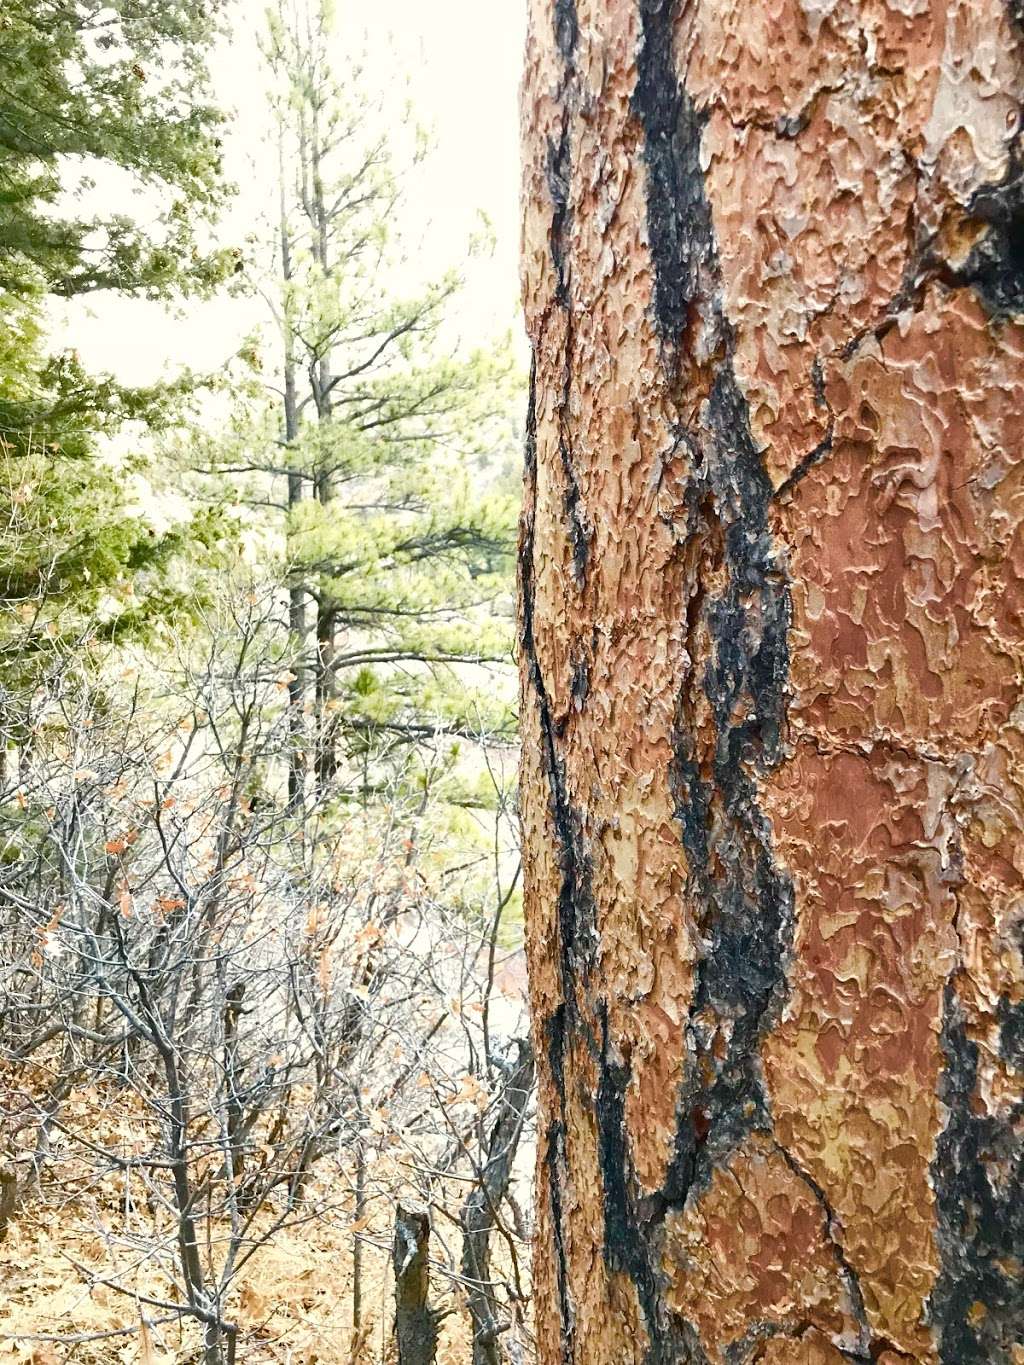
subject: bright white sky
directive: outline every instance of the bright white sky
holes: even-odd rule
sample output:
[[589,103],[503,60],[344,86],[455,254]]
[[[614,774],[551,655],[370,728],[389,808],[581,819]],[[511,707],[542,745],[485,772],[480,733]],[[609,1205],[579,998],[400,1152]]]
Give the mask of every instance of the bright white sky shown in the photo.
[[[461,337],[479,344],[511,327],[517,332],[519,214],[518,88],[525,35],[525,0],[336,0],[340,33],[363,33],[374,79],[403,99],[406,81],[417,120],[432,131],[435,149],[410,186],[403,236],[421,243],[416,254],[425,279],[453,266],[463,266],[468,280],[453,320]],[[224,299],[189,305],[178,318],[144,302],[101,298],[69,309],[64,340],[79,349],[90,370],[112,370],[123,382],[144,384],[186,363],[198,372],[222,367],[261,314],[257,305]],[[214,66],[220,101],[235,111],[227,151],[229,172],[241,188],[224,228],[226,243],[242,239],[274,193],[274,165],[260,173],[260,148],[272,146],[262,138],[264,80],[252,36],[264,13],[264,0],[237,0],[241,21],[233,40]],[[489,218],[496,242],[492,256],[466,262],[467,241],[478,230],[481,211]]]

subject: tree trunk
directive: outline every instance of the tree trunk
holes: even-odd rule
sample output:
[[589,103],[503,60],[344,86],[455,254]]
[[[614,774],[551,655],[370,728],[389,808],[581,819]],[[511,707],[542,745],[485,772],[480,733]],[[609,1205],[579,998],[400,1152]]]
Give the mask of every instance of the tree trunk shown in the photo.
[[534,359],[521,545],[522,779],[527,924],[539,1073],[537,1332],[545,1365],[599,1362],[1014,1362],[1024,1360],[1024,1003],[1024,712],[1019,703],[1024,651],[1024,219],[1021,8],[990,0],[894,4],[799,0],[533,0],[525,85],[525,306]]
[[4,1240],[16,1209],[18,1196],[18,1181],[16,1173],[12,1170],[0,1169],[0,1244]]
[[[289,292],[294,276],[291,230],[288,217],[283,139],[283,128],[278,128],[280,209],[279,216],[282,291],[281,324],[283,348],[283,403],[285,443],[288,451],[287,498],[289,517],[293,516],[304,496],[302,473],[290,468],[300,431],[292,305]],[[307,742],[305,716],[306,678],[305,656],[307,629],[304,586],[293,582],[289,588],[289,629],[295,654],[292,676],[288,682],[289,728],[289,762],[288,785],[289,807],[300,811],[305,803],[306,753]]]
[[317,668],[314,685],[316,736],[315,771],[319,793],[323,794],[328,790],[338,767],[337,752],[337,723],[332,707],[337,691],[334,665],[336,652],[336,611],[322,600],[317,612],[316,622],[317,640]]
[[[337,722],[331,708],[338,692],[334,664],[336,652],[337,612],[329,596],[321,595],[317,613],[317,669],[315,687],[315,703],[317,732],[315,766],[317,780],[321,793],[327,790],[337,770]],[[312,252],[325,280],[331,276],[332,266],[328,225],[328,213],[322,176],[322,146],[318,104],[313,101],[308,150],[311,172],[311,197],[309,201]],[[332,420],[331,352],[328,348],[310,366],[310,376],[318,422],[325,425]],[[329,456],[317,470],[313,493],[325,508],[335,495],[333,470]]]
[[[352,1339],[360,1339],[363,1322],[362,1302],[363,1290],[363,1247],[360,1232],[354,1232],[352,1241]],[[360,1226],[365,1215],[366,1203],[366,1153],[362,1140],[357,1138],[355,1158],[354,1207],[354,1222]],[[357,1100],[359,1116],[362,1120],[362,1105]]]
[[395,1331],[398,1350],[398,1365],[431,1365],[435,1361],[437,1342],[437,1315],[429,1306],[429,1247],[430,1225],[428,1212],[400,1205],[396,1209],[393,1251],[396,1308]]
[[463,1231],[462,1269],[473,1327],[473,1365],[499,1365],[503,1358],[500,1343],[501,1332],[512,1324],[502,1321],[491,1286],[491,1237],[498,1218],[498,1211],[507,1193],[534,1080],[534,1058],[532,1046],[526,1040],[518,1040],[518,1055],[514,1067],[508,1073],[499,1114],[490,1133],[478,1181],[463,1204],[460,1219]]

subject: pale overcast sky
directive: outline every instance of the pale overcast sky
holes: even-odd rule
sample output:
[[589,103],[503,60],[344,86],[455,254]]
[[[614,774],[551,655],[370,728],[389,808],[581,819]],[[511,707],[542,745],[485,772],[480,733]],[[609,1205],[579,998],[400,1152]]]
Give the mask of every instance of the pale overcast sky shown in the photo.
[[[408,189],[406,235],[421,242],[416,254],[426,276],[453,266],[466,265],[468,284],[454,323],[467,341],[479,342],[518,324],[518,89],[525,32],[525,0],[336,0],[340,32],[364,33],[376,80],[404,96],[405,80],[418,120],[433,131],[434,150]],[[183,318],[172,319],[157,305],[99,298],[68,311],[65,338],[93,370],[111,369],[126,383],[148,383],[184,362],[198,371],[222,366],[258,315],[253,306],[224,300],[189,305]],[[219,98],[234,111],[228,157],[230,172],[242,188],[224,227],[228,242],[242,236],[274,192],[274,166],[268,165],[265,179],[248,162],[262,145],[263,98],[265,83],[252,38],[264,12],[264,0],[238,0],[239,26],[232,42],[214,64]],[[479,226],[480,211],[489,219],[497,242],[492,257],[466,263],[466,243]]]

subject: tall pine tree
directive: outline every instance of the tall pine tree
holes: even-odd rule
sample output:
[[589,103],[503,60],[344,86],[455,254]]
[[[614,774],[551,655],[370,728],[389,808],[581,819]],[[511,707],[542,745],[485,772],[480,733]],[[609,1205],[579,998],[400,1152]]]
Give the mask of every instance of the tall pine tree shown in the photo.
[[513,522],[512,500],[477,489],[473,462],[504,439],[511,363],[504,347],[469,355],[455,354],[445,331],[446,313],[460,283],[455,273],[410,294],[396,288],[411,273],[396,224],[404,180],[369,82],[355,61],[340,67],[329,4],[282,3],[271,17],[264,48],[272,85],[279,172],[273,264],[265,291],[274,319],[265,343],[268,386],[245,405],[235,398],[233,430],[206,450],[207,469],[241,478],[246,497],[278,508],[296,656],[290,693],[295,744],[291,789],[297,801],[308,779],[327,786],[345,755],[360,754],[381,735],[409,739],[470,724],[464,682],[451,687],[450,666],[507,659],[510,633],[495,605],[506,598]]

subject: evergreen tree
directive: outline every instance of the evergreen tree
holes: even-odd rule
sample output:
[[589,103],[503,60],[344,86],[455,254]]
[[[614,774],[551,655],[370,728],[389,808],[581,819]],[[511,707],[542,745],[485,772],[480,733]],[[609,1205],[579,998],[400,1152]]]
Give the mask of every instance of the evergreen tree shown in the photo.
[[[207,450],[207,468],[248,479],[247,495],[281,510],[291,625],[298,650],[291,687],[296,754],[291,781],[293,799],[302,793],[306,749],[321,787],[336,772],[344,740],[350,754],[380,735],[412,739],[444,729],[466,729],[475,700],[444,682],[446,666],[506,659],[510,636],[494,605],[507,597],[514,500],[480,493],[473,462],[508,435],[505,414],[511,364],[503,347],[466,357],[445,352],[445,312],[460,283],[454,273],[411,295],[401,295],[393,284],[407,272],[395,221],[403,180],[364,73],[355,62],[336,75],[330,7],[325,3],[280,5],[270,20],[265,50],[274,92],[273,111],[280,177],[273,276],[265,291],[275,319],[269,334],[273,388],[236,405],[232,431]],[[314,736],[302,732],[311,692]],[[263,363],[254,346],[248,357],[257,368]]]
[[[159,536],[130,501],[124,463],[117,471],[99,458],[102,440],[134,421],[152,426],[168,418],[184,384],[130,391],[109,377],[92,377],[74,352],[55,352],[48,334],[49,302],[104,290],[156,298],[211,286],[237,262],[231,253],[204,250],[200,235],[221,201],[220,114],[210,105],[206,61],[221,6],[174,0],[118,0],[112,4],[11,0],[0,15],[0,310],[5,321],[0,346],[0,639],[6,684],[31,678],[47,640],[78,635],[84,619],[98,611],[107,633],[137,625],[169,597],[156,572],[180,543],[180,534]],[[108,210],[86,213],[85,204],[101,184]],[[145,225],[128,213],[138,190],[146,207]]]
[[[220,114],[210,103],[206,59],[223,5],[217,0],[200,5],[183,0],[8,0],[0,17],[0,292],[21,298],[45,290],[65,297],[105,289],[162,295],[186,283],[212,284],[224,269],[221,257],[200,252],[196,226],[214,213],[220,197]],[[149,187],[158,203],[144,227],[123,212],[75,215],[66,202],[68,188],[89,189],[100,175],[113,184],[112,167],[126,173],[132,187]]]

